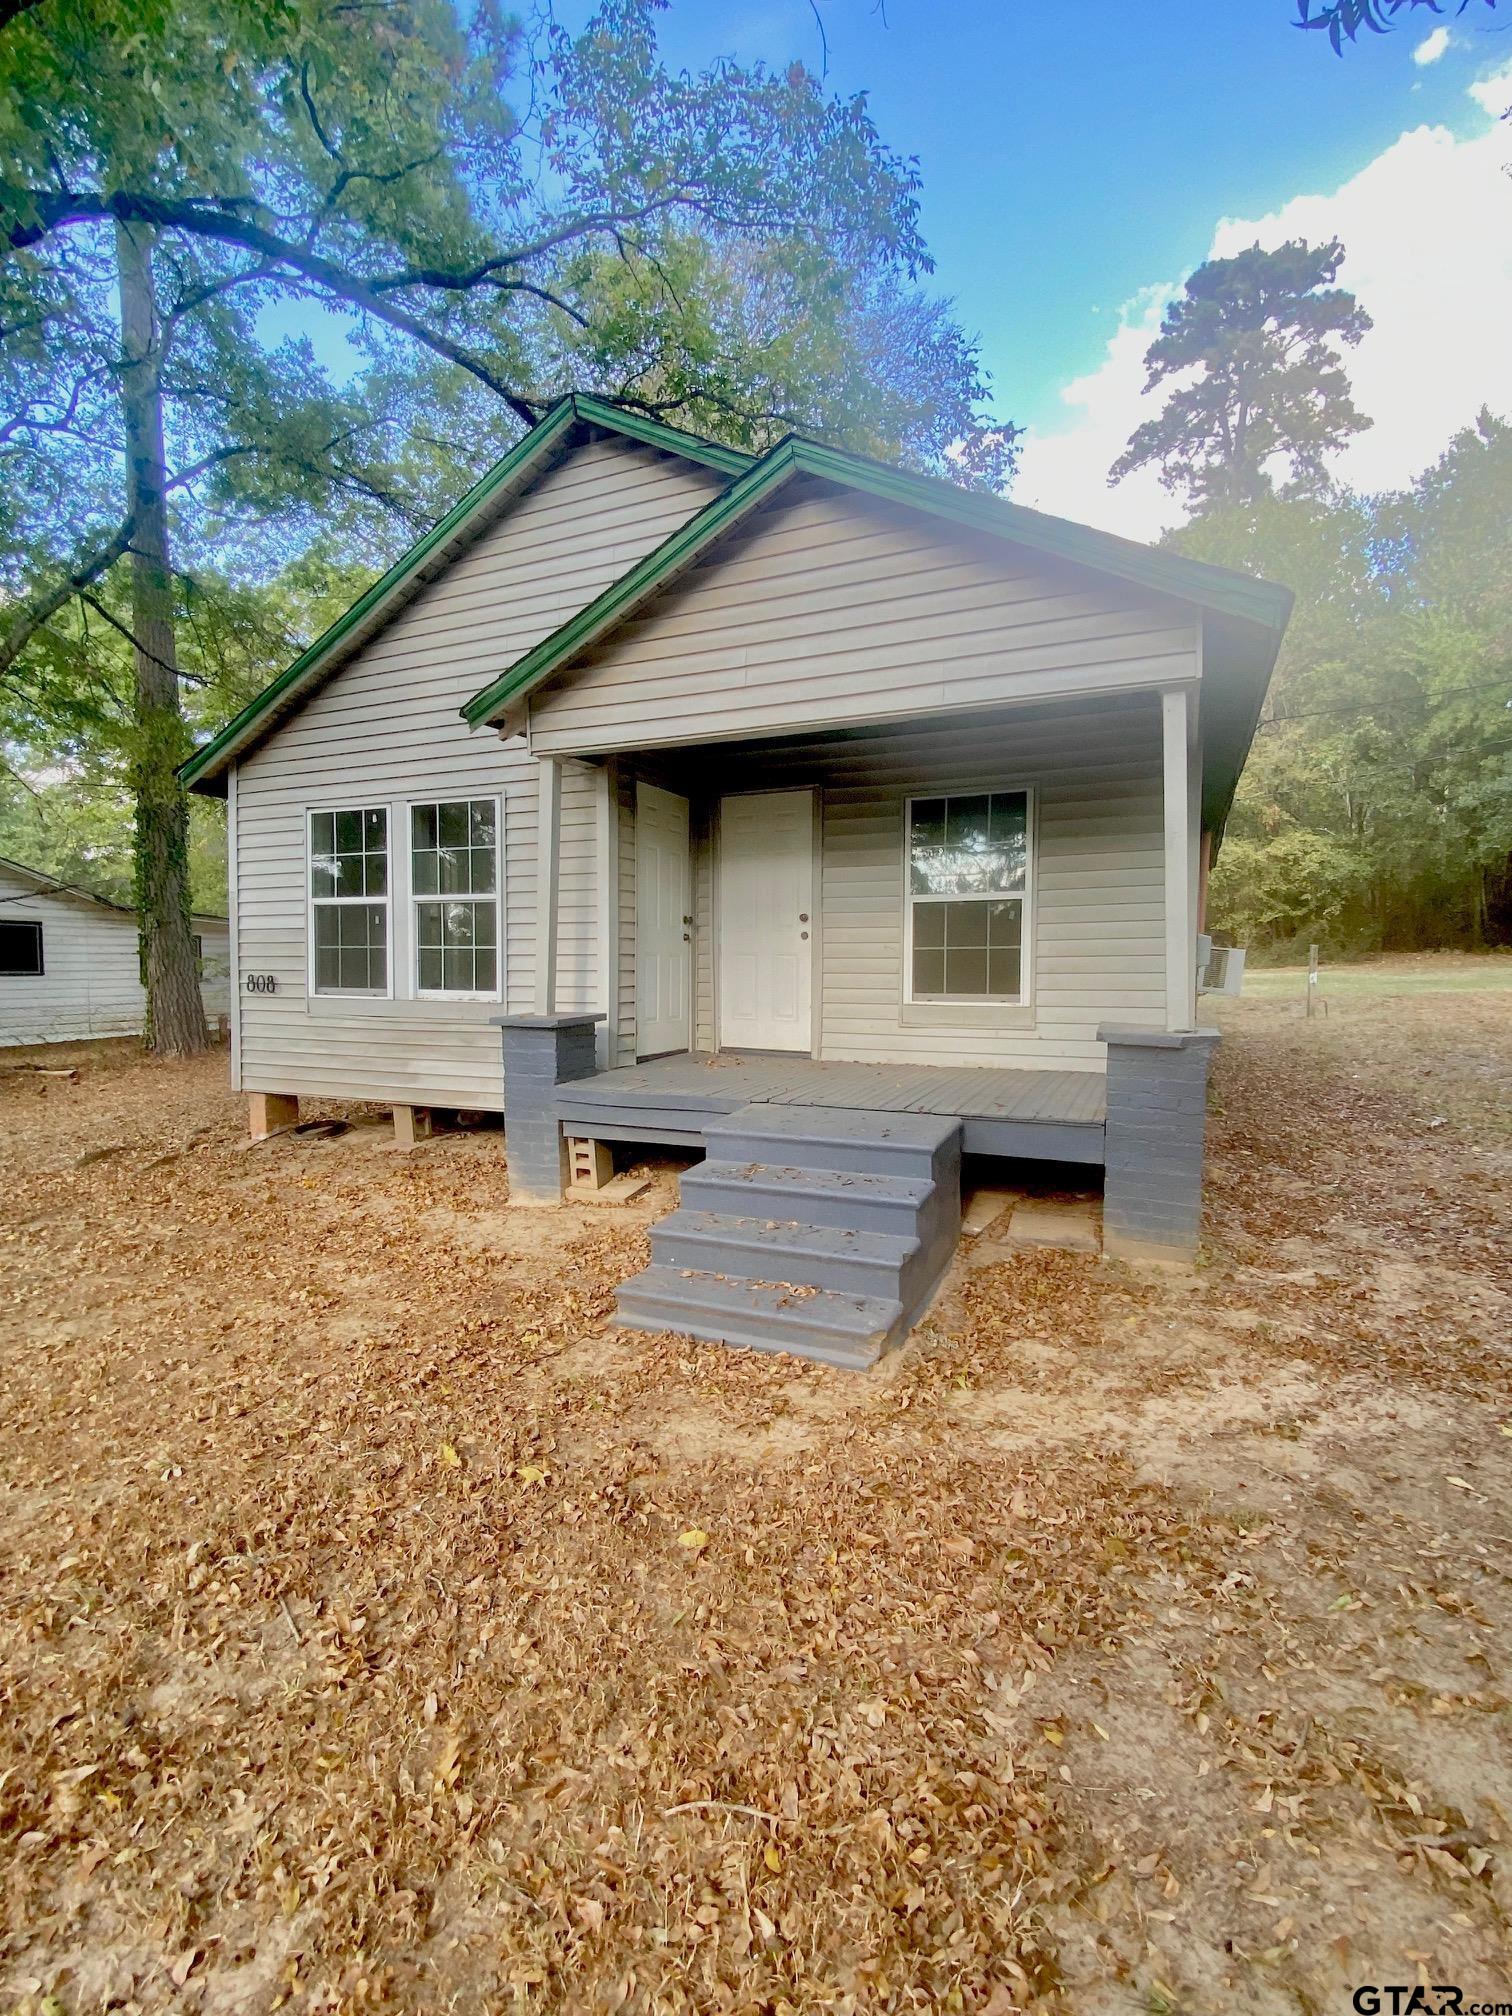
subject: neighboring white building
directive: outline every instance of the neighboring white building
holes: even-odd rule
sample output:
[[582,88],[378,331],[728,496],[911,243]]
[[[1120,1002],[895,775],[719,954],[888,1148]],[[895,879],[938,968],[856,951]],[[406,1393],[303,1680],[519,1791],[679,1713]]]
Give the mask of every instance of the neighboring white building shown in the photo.
[[[17,863],[0,858],[0,1047],[136,1034],[144,1028],[147,1000],[140,976],[137,919],[131,910]],[[193,920],[207,1019],[229,1012],[229,926],[225,917],[197,914]]]

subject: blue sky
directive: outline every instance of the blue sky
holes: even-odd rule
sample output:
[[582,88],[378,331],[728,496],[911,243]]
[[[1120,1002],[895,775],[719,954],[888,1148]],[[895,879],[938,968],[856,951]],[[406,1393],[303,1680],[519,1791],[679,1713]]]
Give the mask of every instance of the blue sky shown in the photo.
[[[1512,33],[1487,34],[1474,16],[1455,22],[1443,59],[1420,68],[1412,54],[1435,24],[1429,16],[1335,58],[1323,37],[1294,30],[1292,0],[1231,0],[1172,6],[1123,0],[895,0],[818,0],[829,47],[829,86],[842,94],[865,89],[883,136],[923,165],[925,231],[938,263],[937,284],[956,299],[963,322],[979,334],[1005,410],[1034,425],[1054,420],[1059,386],[1096,365],[1119,307],[1159,276],[1181,274],[1204,258],[1218,217],[1266,215],[1302,190],[1337,186],[1420,120],[1475,123],[1464,85],[1477,70],[1512,55]],[[821,39],[808,0],[732,6],[727,0],[673,0],[660,29],[668,56],[694,66],[721,54],[821,63]]]

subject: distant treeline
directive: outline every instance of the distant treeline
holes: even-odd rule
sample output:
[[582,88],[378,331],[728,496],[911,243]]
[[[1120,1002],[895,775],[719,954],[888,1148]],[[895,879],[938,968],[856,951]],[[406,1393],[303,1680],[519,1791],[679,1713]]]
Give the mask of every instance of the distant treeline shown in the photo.
[[1263,954],[1301,954],[1315,940],[1331,955],[1512,945],[1512,425],[1485,412],[1411,489],[1401,494],[1277,496],[1201,514],[1172,538],[1185,552],[1287,582],[1298,602],[1212,881],[1210,922]]

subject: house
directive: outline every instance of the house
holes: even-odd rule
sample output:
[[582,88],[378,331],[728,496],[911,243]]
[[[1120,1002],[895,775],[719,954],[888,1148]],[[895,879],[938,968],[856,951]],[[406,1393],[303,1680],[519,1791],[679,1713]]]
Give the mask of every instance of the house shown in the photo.
[[1205,1080],[1214,1034],[1196,1028],[1197,942],[1205,886],[1291,604],[1286,590],[793,437],[752,458],[590,397],[566,398],[324,636],[184,767],[192,788],[226,795],[231,828],[233,1071],[259,1129],[291,1116],[304,1094],[390,1102],[403,1133],[427,1107],[503,1110],[512,1199],[559,1200],[570,1165],[594,1182],[616,1141],[665,1142],[706,1152],[654,1240],[652,1268],[621,1292],[622,1319],[865,1364],[909,1327],[954,1249],[962,1151],[1103,1165],[1106,1245],[1124,1253],[1190,1254],[1198,1227]]
[[[0,1047],[138,1034],[146,1022],[146,997],[141,977],[136,916],[130,909],[20,864],[0,858]],[[197,915],[192,921],[207,1019],[229,1013],[229,924],[225,916]]]

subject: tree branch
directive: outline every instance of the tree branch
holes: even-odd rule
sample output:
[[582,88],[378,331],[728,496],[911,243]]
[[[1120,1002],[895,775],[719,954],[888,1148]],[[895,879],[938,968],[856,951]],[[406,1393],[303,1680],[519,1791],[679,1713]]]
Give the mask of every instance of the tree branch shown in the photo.
[[50,589],[27,604],[15,615],[0,636],[0,676],[7,674],[33,637],[69,600],[95,582],[129,550],[136,529],[134,516],[128,516],[104,544]]
[[[502,381],[484,359],[386,298],[384,289],[407,284],[441,287],[445,277],[377,282],[351,272],[307,247],[281,238],[251,218],[205,202],[159,198],[134,192],[44,192],[9,188],[0,193],[12,214],[30,211],[35,221],[10,224],[7,234],[10,249],[23,249],[70,225],[111,219],[124,223],[138,222],[234,245],[300,273],[321,288],[411,337],[478,379],[529,426],[538,420],[541,404]],[[482,282],[453,274],[450,284],[464,288]]]
[[[178,667],[161,658],[126,624],[116,617],[98,597],[86,589],[80,589],[78,598],[90,607],[136,651],[148,657],[152,662],[182,678],[186,676]],[[203,683],[192,679],[189,683]]]

